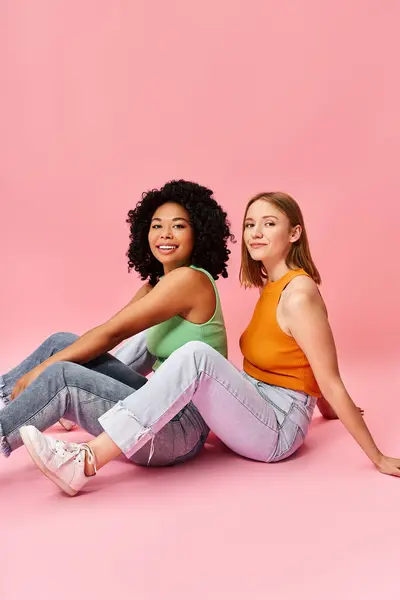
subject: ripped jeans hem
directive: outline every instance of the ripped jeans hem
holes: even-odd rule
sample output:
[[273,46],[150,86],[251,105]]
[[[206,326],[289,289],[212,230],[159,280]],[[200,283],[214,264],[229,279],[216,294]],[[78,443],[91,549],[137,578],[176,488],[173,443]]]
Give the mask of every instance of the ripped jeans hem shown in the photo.
[[1,422],[0,423],[0,453],[7,458],[10,456],[12,451],[10,445],[9,445],[6,437],[3,433]]
[[9,403],[10,399],[10,394],[7,394],[4,389],[6,386],[3,376],[0,375],[0,409],[2,408],[2,404],[5,406]]

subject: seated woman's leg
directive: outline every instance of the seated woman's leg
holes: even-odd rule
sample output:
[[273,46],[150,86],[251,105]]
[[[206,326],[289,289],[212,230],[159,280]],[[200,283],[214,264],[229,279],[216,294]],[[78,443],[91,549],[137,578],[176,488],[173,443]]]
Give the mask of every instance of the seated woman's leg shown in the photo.
[[206,441],[210,430],[196,407],[190,402],[180,413],[169,422],[155,435],[154,439],[149,441],[136,453],[129,459],[137,465],[155,467],[171,466],[188,460],[196,456],[203,447]]
[[114,351],[113,354],[117,359],[138,373],[147,376],[152,371],[156,358],[149,351],[147,347],[147,332],[144,331],[133,336],[127,340]]
[[96,471],[122,452],[130,459],[150,442],[149,460],[151,465],[152,455],[151,443],[155,446],[158,433],[162,431],[182,409],[192,402],[206,423],[225,444],[236,453],[252,459],[267,462],[275,460],[281,429],[273,407],[257,390],[255,386],[222,356],[208,345],[200,342],[190,342],[172,354],[141,389],[120,401],[98,420],[105,431],[87,444],[77,444],[73,447],[42,434],[33,427],[24,427],[21,433],[28,451],[39,468],[63,490],[70,495],[75,495]]
[[[60,332],[52,335],[43,342],[37,349],[18,365],[7,373],[0,377],[0,399],[6,404],[9,402],[11,393],[18,380],[24,375],[29,372],[48,358],[72,344],[79,336],[72,333],[64,332]],[[147,379],[143,375],[136,372],[112,355],[107,353],[88,363],[85,366],[90,369],[104,374],[130,386],[136,390],[146,383]],[[139,358],[151,364],[151,354],[146,355],[143,345],[143,337],[134,336],[130,341],[130,356],[133,357],[135,349]]]
[[147,382],[147,378],[126,365],[110,354],[107,353],[83,365],[88,369],[103,374],[120,382],[136,390],[143,386]]
[[27,388],[13,401],[8,404],[0,413],[0,443],[2,452],[6,455],[23,444],[19,432],[20,427],[29,424],[42,431],[55,424],[59,419],[64,417],[77,423],[85,430],[94,435],[99,435],[103,431],[97,419],[117,402],[136,390],[103,374],[92,371],[83,366],[67,362],[60,362],[50,366]]
[[[255,386],[228,361],[208,345],[200,342],[191,342],[176,351],[164,362],[145,386],[113,407],[99,419],[104,430],[114,443],[128,458],[132,457],[146,444],[180,411],[190,402],[194,404],[209,427],[228,447],[238,454],[253,459],[267,462],[273,460],[278,444],[280,429],[278,421],[272,405],[264,399]],[[91,445],[96,453],[95,442]]]
[[[134,389],[103,374],[94,372],[81,365],[65,362],[61,362],[50,366],[23,392],[0,413],[0,449],[7,456],[22,444],[19,428],[31,424],[41,432],[56,423],[60,418],[65,417],[72,420],[94,436],[98,435],[103,431],[98,418],[119,401],[133,393]],[[134,462],[146,465],[152,453],[155,467],[173,464],[194,456],[203,445],[207,437],[209,430],[195,407],[189,406],[173,421],[166,426],[155,439],[153,445],[143,449]]]
[[60,332],[52,335],[45,340],[40,346],[18,365],[0,377],[0,397],[6,405],[9,402],[11,394],[18,380],[26,374],[45,361],[46,359],[69,346],[79,337],[75,334],[66,332]]
[[[131,387],[136,390],[143,386],[147,381],[146,375],[150,372],[156,358],[148,352],[146,338],[146,332],[144,331],[127,340],[114,354],[107,353],[83,365],[90,369],[106,375]],[[65,429],[70,430],[74,427],[74,423],[63,418],[59,421]]]
[[156,359],[147,349],[146,330],[126,340],[113,354],[107,353],[85,364],[86,367],[105,374],[123,383],[132,387],[136,390],[143,386],[147,381],[146,375],[150,373]]

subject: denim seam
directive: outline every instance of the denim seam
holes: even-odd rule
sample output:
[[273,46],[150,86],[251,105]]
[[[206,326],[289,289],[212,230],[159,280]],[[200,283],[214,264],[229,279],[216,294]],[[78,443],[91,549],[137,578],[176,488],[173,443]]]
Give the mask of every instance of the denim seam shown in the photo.
[[6,386],[3,376],[0,375],[0,397],[6,406],[7,405],[8,405],[10,400],[9,396],[10,395],[5,393],[3,388],[7,387]]
[[175,465],[185,461],[186,459],[191,457],[191,455],[195,455],[192,457],[194,457],[204,444],[205,442],[202,435],[199,435],[198,439],[196,443],[192,449],[186,453],[177,457],[168,465],[166,466],[175,466]]
[[297,428],[300,434],[303,439],[304,442],[305,439],[305,435],[300,426],[298,425],[297,424]]
[[[288,412],[286,412],[281,408],[275,404],[272,400],[268,399],[265,400],[270,403],[274,407],[285,415],[281,425],[279,425],[279,429],[283,429],[283,427],[287,419],[293,412],[295,407],[298,409],[301,414],[305,417],[308,422],[312,421],[307,413],[300,404],[294,401],[293,401],[290,408]],[[297,426],[296,422],[294,424]]]
[[[94,398],[117,404],[108,398],[103,397],[81,387],[74,385],[69,385],[65,384],[62,388],[58,390],[54,396],[48,400],[48,402],[44,405],[37,411],[24,421],[24,425],[32,420],[35,417],[48,407],[48,406],[54,399],[59,394],[67,388],[68,389],[72,388],[81,390],[91,394]],[[9,437],[11,435],[21,428],[23,425],[21,425],[9,432],[8,435]],[[84,401],[80,404],[86,404],[93,401]]]
[[6,437],[3,432],[2,426],[0,421],[0,451],[5,457],[9,457],[11,453],[11,449],[9,445]]
[[[181,417],[186,416],[192,427],[196,430],[198,430],[199,426],[199,422],[198,424],[193,417],[193,416],[188,409]],[[189,404],[188,405],[184,408],[188,408]]]
[[[296,429],[296,433],[292,442],[290,446],[285,451],[278,454],[277,452],[278,446],[278,444],[273,457],[270,459],[272,463],[274,461],[279,461],[281,456],[289,452],[292,448],[295,441],[296,441],[297,433],[300,433],[304,443],[305,437],[305,436],[300,427],[296,424],[295,425]],[[286,458],[289,458],[290,454],[289,456]]]
[[278,428],[279,430],[283,429],[283,427],[287,419],[291,414],[293,411],[294,403],[293,401],[288,412],[284,411],[283,409],[278,406],[270,399],[265,398],[266,402],[271,404],[274,408],[278,410],[283,414],[284,414],[284,418],[281,425],[278,421]]
[[307,414],[306,410],[304,410],[304,408],[300,405],[296,403],[296,406],[299,411],[300,412],[301,412],[306,419],[309,420],[309,416]]
[[283,408],[279,406],[265,394],[263,392],[261,387],[257,385],[257,388],[258,392],[267,403],[271,405],[277,410],[284,415],[285,415],[282,423],[282,427],[278,422],[278,428],[282,428],[283,425],[286,419],[291,413],[293,409],[295,402],[294,400],[291,401],[291,405],[288,411],[284,410]]

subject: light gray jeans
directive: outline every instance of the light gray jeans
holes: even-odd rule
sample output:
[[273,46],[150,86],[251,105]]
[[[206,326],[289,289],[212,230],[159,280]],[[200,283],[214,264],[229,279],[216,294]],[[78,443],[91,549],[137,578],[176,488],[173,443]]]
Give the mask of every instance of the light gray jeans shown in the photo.
[[[68,333],[58,333],[51,336],[17,367],[0,377],[0,398],[4,406],[0,411],[0,449],[6,457],[14,450],[22,445],[19,428],[30,423],[42,431],[53,425],[62,417],[72,420],[96,437],[103,431],[98,419],[118,402],[131,395],[148,381],[144,376],[150,372],[156,358],[147,351],[146,332],[127,340],[115,353],[116,357],[106,354],[83,366],[68,362],[60,362],[50,366],[14,400],[10,402],[10,396],[17,380],[47,358],[71,344],[78,336]],[[152,452],[151,466],[167,466],[186,460],[199,452],[208,436],[209,429],[194,405],[189,404],[158,432],[154,443],[143,447],[132,459],[136,464],[147,465]]]
[[140,452],[142,447],[156,440],[158,433],[186,406],[194,406],[212,431],[235,453],[253,460],[271,462],[282,460],[293,454],[302,444],[306,436],[317,399],[305,393],[266,384],[238,371],[230,362],[209,346],[201,342],[190,342],[173,353],[157,370],[145,386],[117,403],[98,419],[102,427],[129,459]]

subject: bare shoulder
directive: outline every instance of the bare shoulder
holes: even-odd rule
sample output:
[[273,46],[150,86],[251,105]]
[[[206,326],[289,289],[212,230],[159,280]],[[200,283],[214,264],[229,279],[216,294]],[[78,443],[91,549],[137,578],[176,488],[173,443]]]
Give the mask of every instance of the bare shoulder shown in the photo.
[[181,307],[179,312],[180,316],[190,321],[197,323],[202,323],[210,319],[215,310],[216,296],[213,285],[208,276],[204,273],[188,267],[180,267],[173,270],[160,280],[155,289],[158,289],[158,294],[167,295],[171,303],[174,299]]
[[146,282],[138,291],[144,295],[148,294],[153,288],[153,287],[150,283]]
[[179,286],[180,291],[188,290],[192,292],[195,288],[197,292],[200,288],[207,289],[213,287],[211,281],[205,273],[189,267],[179,267],[167,274],[161,281],[170,286]]
[[318,285],[309,277],[300,275],[292,280],[285,289],[282,295],[282,307],[286,315],[293,315],[297,316],[306,309],[317,308],[322,309],[326,314],[326,309],[324,301],[320,293]]
[[148,282],[147,282],[140,287],[132,299],[129,304],[131,304],[140,300],[146,296],[153,288]]

